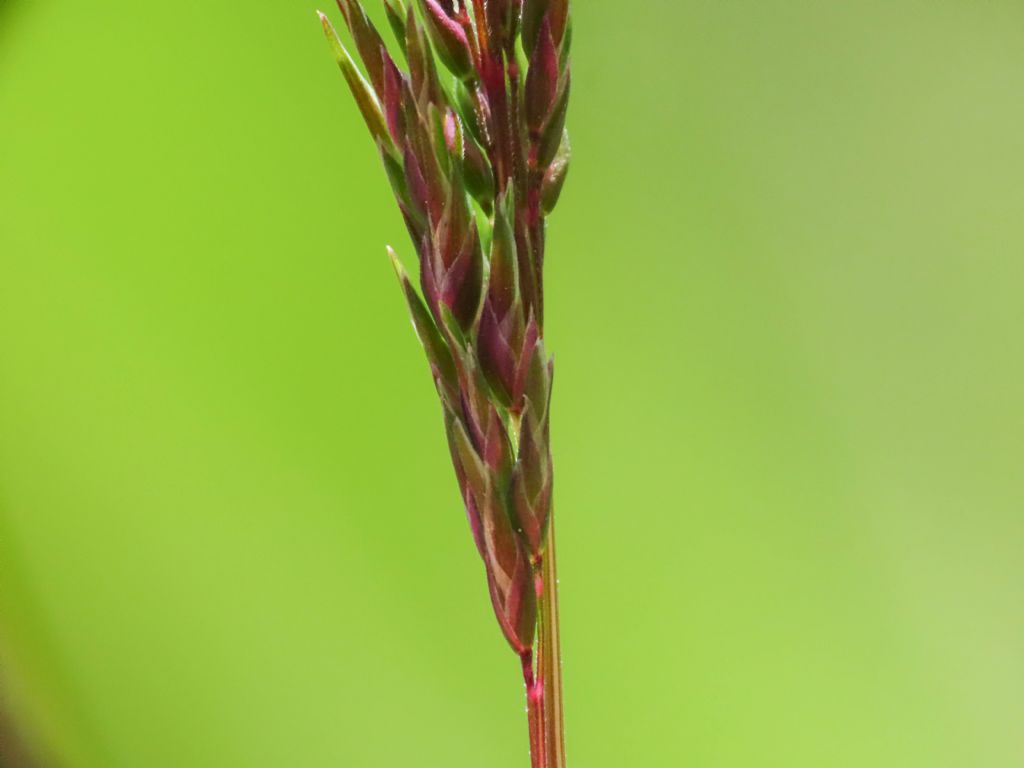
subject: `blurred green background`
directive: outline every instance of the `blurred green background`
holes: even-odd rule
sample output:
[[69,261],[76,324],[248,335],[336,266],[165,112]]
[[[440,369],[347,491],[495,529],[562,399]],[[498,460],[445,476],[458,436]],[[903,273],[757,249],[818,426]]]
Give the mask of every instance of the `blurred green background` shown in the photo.
[[[865,0],[860,3],[576,0],[572,174],[550,230],[548,334],[557,359],[555,437],[569,756],[573,766],[1006,768],[1024,765],[1024,182],[1024,6],[1012,0]],[[412,253],[371,144],[326,48],[311,4],[301,2],[87,3],[0,0],[0,750],[8,764],[84,768],[397,766],[522,767],[528,762],[520,673],[496,626],[448,462],[436,399],[382,246]]]

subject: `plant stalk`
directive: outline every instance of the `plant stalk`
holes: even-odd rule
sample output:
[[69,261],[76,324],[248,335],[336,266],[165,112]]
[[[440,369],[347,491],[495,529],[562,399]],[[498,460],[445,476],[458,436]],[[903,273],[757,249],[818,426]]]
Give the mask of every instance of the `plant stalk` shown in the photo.
[[543,727],[542,688],[538,683],[534,670],[534,660],[532,651],[525,651],[521,657],[522,667],[527,697],[527,703],[531,764],[531,768],[544,768],[545,750],[543,743]]
[[540,623],[538,637],[538,671],[544,687],[543,710],[544,747],[546,752],[546,768],[565,768],[565,757],[562,670],[558,600],[558,583],[553,516],[549,528],[547,546],[543,556],[542,569],[543,588],[540,604]]
[[523,668],[527,694],[532,768],[565,768],[563,696],[558,609],[558,584],[553,521],[549,529],[547,545],[537,569],[538,610],[539,616],[535,658],[536,668],[528,662],[532,654],[528,653],[523,656]]

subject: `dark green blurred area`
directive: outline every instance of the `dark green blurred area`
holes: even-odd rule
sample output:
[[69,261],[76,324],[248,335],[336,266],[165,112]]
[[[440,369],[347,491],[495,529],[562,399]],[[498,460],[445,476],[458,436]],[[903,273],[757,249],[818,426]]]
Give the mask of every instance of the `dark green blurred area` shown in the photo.
[[[576,0],[572,173],[549,233],[548,333],[557,364],[554,422],[570,763],[576,766],[1003,768],[1024,763],[1024,360],[1024,215],[1024,6],[1008,0],[832,3]],[[0,1],[0,719],[10,767],[15,730],[47,768],[327,766],[526,766],[528,745],[519,672],[496,627],[448,462],[436,400],[382,246],[412,253],[371,144],[325,47],[312,5],[297,2],[91,3]]]

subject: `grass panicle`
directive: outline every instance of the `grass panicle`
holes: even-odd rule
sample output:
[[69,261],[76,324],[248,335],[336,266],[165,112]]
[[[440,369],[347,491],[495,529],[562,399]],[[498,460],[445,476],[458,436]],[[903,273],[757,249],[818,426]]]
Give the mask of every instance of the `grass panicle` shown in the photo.
[[382,0],[402,65],[398,64],[359,0],[337,0],[363,68],[362,72],[324,13],[320,17],[332,51],[378,149],[419,261],[420,284],[418,290],[389,247],[418,336],[424,347],[442,407],[452,461],[498,623],[521,664],[527,690],[532,768],[565,767],[552,500],[553,479],[549,417],[554,366],[544,342],[543,279],[546,217],[555,209],[568,171],[570,148],[565,122],[569,94],[571,25],[567,0],[419,0],[408,6],[401,0]]

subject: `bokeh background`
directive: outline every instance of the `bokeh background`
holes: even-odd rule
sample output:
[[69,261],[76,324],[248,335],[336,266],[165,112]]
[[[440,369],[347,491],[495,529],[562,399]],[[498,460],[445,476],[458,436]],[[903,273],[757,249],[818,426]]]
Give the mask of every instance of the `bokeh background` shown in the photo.
[[[576,0],[574,168],[550,230],[548,335],[557,360],[555,442],[569,756],[573,766],[1008,768],[1024,765],[1024,183],[1024,6],[1015,0],[864,0],[860,3]],[[0,765],[68,768],[423,766],[514,768],[528,763],[520,674],[497,629],[451,475],[435,397],[382,246],[411,252],[371,143],[324,44],[311,0],[165,3],[0,1]]]

